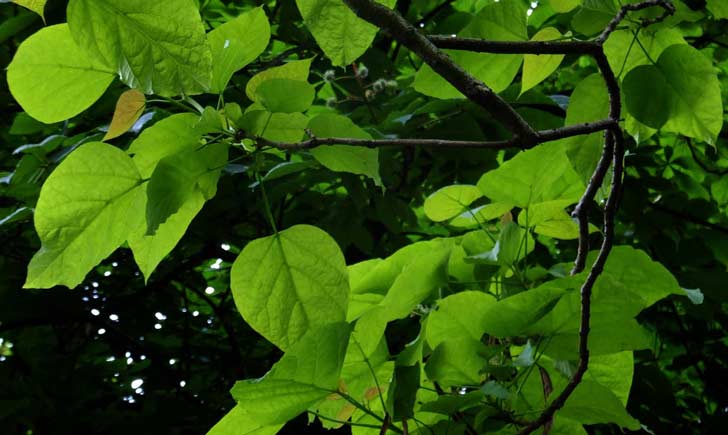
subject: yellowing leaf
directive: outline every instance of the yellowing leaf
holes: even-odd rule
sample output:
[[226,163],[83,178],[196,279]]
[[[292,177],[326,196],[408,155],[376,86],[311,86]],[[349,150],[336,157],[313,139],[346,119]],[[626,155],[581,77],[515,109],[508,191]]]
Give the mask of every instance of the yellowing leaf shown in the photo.
[[130,89],[121,94],[117,101],[115,111],[111,123],[107,132],[103,139],[105,141],[118,137],[130,129],[141,115],[145,106],[145,97],[143,93],[135,89]]

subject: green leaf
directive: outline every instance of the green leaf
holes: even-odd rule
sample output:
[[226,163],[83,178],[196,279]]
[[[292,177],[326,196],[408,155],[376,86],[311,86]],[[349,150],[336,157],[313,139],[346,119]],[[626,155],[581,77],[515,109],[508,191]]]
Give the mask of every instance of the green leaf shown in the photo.
[[571,23],[572,28],[577,32],[587,36],[591,36],[602,31],[606,26],[616,15],[618,11],[618,6],[614,0],[583,0],[583,5],[574,16]]
[[647,65],[652,63],[650,59],[658,59],[662,52],[670,46],[677,44],[685,44],[682,34],[679,30],[672,28],[663,28],[653,32],[648,28],[640,31],[636,40],[632,29],[617,30],[612,33],[604,44],[604,50],[610,65],[616,74],[622,75],[641,65]]
[[159,226],[180,209],[196,192],[200,192],[207,201],[215,195],[217,183],[222,168],[227,161],[227,144],[213,143],[199,150],[192,150],[175,154],[164,158],[157,165],[152,175],[147,188],[148,199],[146,208],[147,230],[147,235],[153,235]]
[[[379,149],[344,145],[319,146],[311,150],[311,154],[323,165],[330,170],[364,175],[372,179],[378,187],[383,185],[379,173]],[[321,114],[311,119],[307,127],[316,137],[341,137],[371,139],[371,135],[357,126],[347,117],[335,114]]]
[[[521,94],[534,87],[550,76],[553,72],[557,70],[565,56],[563,55],[525,55],[524,60],[521,87]],[[530,39],[533,41],[550,41],[560,39],[562,36],[558,29],[551,27],[545,27],[538,32]],[[577,0],[572,0],[575,4]]]
[[[550,237],[565,240],[572,240],[578,238],[579,232],[578,223],[563,209],[568,205],[566,201],[550,201],[534,204],[519,214],[518,220],[519,224],[525,227],[533,228],[534,232]],[[592,227],[592,231],[598,230],[592,226]]]
[[485,313],[497,301],[492,295],[477,291],[464,291],[447,297],[438,301],[437,309],[429,314],[426,331],[427,342],[432,349],[449,338],[468,337],[479,341],[485,331]]
[[200,142],[201,134],[194,128],[200,118],[196,115],[189,113],[182,113],[173,115],[158,122],[143,131],[138,138],[131,143],[128,152],[133,155],[133,159],[142,177],[146,179],[151,177],[157,164],[164,158],[178,153],[192,150],[196,148]]
[[268,140],[284,142],[296,142],[301,141],[305,133],[305,129],[309,122],[309,118],[300,113],[272,113],[265,110],[251,110],[243,115],[240,127],[253,136],[260,136]]
[[707,0],[707,8],[713,15],[714,19],[724,19],[728,18],[728,5],[725,1],[719,0]]
[[256,88],[256,101],[265,107],[269,112],[282,112],[286,113],[303,112],[311,106],[315,95],[315,91],[312,85],[304,81],[293,80],[284,78],[271,78],[260,83]]
[[240,406],[235,406],[212,428],[207,433],[207,435],[274,435],[278,433],[283,424],[271,425],[262,425],[253,418]]
[[[158,227],[153,235],[147,235],[147,223],[145,219],[138,228],[128,239],[128,243],[133,253],[135,261],[145,277],[145,281],[148,281],[150,276],[157,266],[174,248],[183,236],[192,221],[202,208],[206,200],[203,194],[198,191],[194,191],[174,214]],[[147,198],[146,189],[143,197]]]
[[491,306],[484,314],[484,331],[490,335],[501,337],[517,336],[534,323],[550,312],[565,292],[564,287],[555,281],[550,281],[536,288],[525,291],[501,300]]
[[454,185],[441,188],[426,198],[424,205],[424,211],[426,216],[434,222],[440,222],[448,220],[459,215],[464,212],[471,203],[483,196],[482,192],[475,185]]
[[315,386],[283,379],[271,379],[263,381],[258,380],[237,382],[231,391],[233,397],[244,410],[251,415],[254,420],[264,425],[273,425],[282,424],[292,419],[331,394],[333,392]]
[[284,350],[300,339],[310,328],[345,320],[349,295],[348,276],[343,255],[335,241],[323,231],[313,226],[297,225],[275,235],[251,241],[237,258],[231,271],[231,287],[237,308],[253,329]]
[[425,370],[429,379],[437,382],[444,387],[460,385],[478,385],[482,382],[480,373],[485,366],[487,361],[483,355],[485,351],[485,345],[478,340],[468,337],[457,337],[441,342],[434,350],[425,366]]
[[585,379],[596,382],[608,388],[619,399],[623,406],[627,405],[632,383],[634,371],[634,361],[633,352],[627,351],[605,355],[595,356],[590,356],[589,361],[589,368],[585,375]]
[[[604,271],[594,288],[595,297],[600,293],[622,300],[622,311],[635,316],[644,309],[649,307],[658,301],[670,295],[678,295],[685,296],[684,292],[673,275],[661,264],[652,260],[645,252],[629,246],[615,246],[612,250],[605,265]],[[596,259],[596,252],[590,252],[586,263],[590,264]]]
[[7,70],[8,87],[13,96],[28,114],[40,121],[48,124],[65,120],[82,112],[97,100],[105,91],[114,78],[114,71],[106,67],[87,56],[73,41],[67,24],[61,24],[43,28],[22,42]]
[[501,217],[512,210],[513,205],[508,203],[497,202],[487,204],[464,211],[449,222],[449,225],[458,228],[467,228],[480,225],[480,223],[489,221]]
[[268,45],[270,37],[270,26],[263,8],[256,8],[240,15],[216,28],[206,35],[210,46],[212,58],[212,81],[211,90],[218,93],[222,93],[233,74],[247,65],[258,57]]
[[245,93],[248,98],[253,101],[257,101],[257,95],[256,90],[259,85],[265,81],[276,78],[282,78],[306,82],[308,78],[310,66],[313,58],[302,60],[292,61],[280,66],[271,68],[258,73],[250,79],[246,85]]
[[[317,43],[334,66],[347,66],[361,56],[371,45],[378,31],[377,27],[357,17],[355,13],[345,4],[338,0],[296,0],[297,5],[307,27],[313,35]],[[390,8],[394,6],[397,0],[376,0]]]
[[422,370],[420,364],[417,363],[410,366],[399,366],[395,367],[394,375],[390,384],[387,399],[387,410],[395,421],[413,417],[417,395],[420,385],[420,375]]
[[520,153],[494,170],[485,173],[480,179],[477,184],[485,196],[496,202],[503,202],[510,203],[522,208],[526,208],[531,204],[553,200],[563,200],[573,203],[579,199],[584,187],[565,154],[561,148],[547,145],[542,145]]
[[[607,118],[609,108],[609,99],[604,79],[598,74],[591,74],[579,82],[570,97],[565,121],[565,125],[573,125]],[[588,182],[598,162],[604,142],[604,135],[602,131],[565,139],[557,143],[562,143],[574,169],[585,186]]]
[[555,12],[560,13],[566,13],[571,11],[581,4],[581,0],[549,0],[549,3]]
[[99,142],[92,142],[81,146],[72,153],[54,170],[42,187],[35,214],[35,227],[42,244],[41,249],[35,254],[28,267],[28,276],[24,288],[48,288],[58,284],[73,288],[82,282],[88,271],[108,256],[125,241],[128,236],[139,224],[142,214],[139,208],[143,201],[142,179],[132,160],[122,151],[112,146]]
[[122,81],[131,87],[140,89],[145,93],[166,96],[199,94],[209,90],[212,66],[210,49],[206,39],[203,24],[196,5],[188,0],[160,0],[151,2],[143,0],[70,0],[67,10],[68,22],[74,39],[82,48],[96,59],[117,71]]
[[45,22],[44,10],[47,1],[45,0],[12,0],[14,3],[24,7],[36,13],[42,17]]
[[[526,12],[521,1],[517,0],[504,0],[486,6],[475,16],[471,22],[458,36],[500,41],[528,41],[528,36],[526,25]],[[448,50],[448,53],[457,64],[490,87],[495,92],[501,92],[509,86],[519,69],[523,59],[523,54],[510,55],[453,51]],[[455,98],[464,98],[461,93],[427,65],[423,65],[415,76],[414,85],[415,90],[429,96],[442,99]]]
[[719,82],[712,63],[696,49],[688,45],[673,45],[663,51],[656,64],[640,66],[632,70],[624,79],[625,102],[629,111],[636,119],[650,127],[681,134],[714,144],[722,127],[723,119],[723,110]]
[[590,380],[582,380],[558,413],[562,416],[579,422],[583,424],[591,424],[614,423],[631,430],[637,430],[641,427],[639,422],[628,414],[618,397],[606,387]]
[[230,392],[237,402],[256,422],[267,425],[280,424],[286,422],[336,391],[349,340],[350,328],[346,323],[331,323],[312,328],[295,343],[262,379],[238,381]]

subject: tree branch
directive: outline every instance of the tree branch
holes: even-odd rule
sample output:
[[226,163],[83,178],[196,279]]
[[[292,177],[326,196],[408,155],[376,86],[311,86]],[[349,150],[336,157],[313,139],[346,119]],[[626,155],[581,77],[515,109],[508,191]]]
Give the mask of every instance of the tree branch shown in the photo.
[[[647,0],[622,6],[600,35],[592,41],[507,42],[437,36],[426,37],[397,13],[371,0],[343,0],[347,5],[361,18],[390,33],[396,40],[409,48],[434,70],[472,101],[482,106],[513,132],[514,137],[504,142],[467,142],[467,146],[501,148],[520,144],[522,148],[529,148],[548,140],[605,130],[605,142],[600,159],[574,212],[579,224],[579,246],[572,274],[584,271],[588,250],[588,211],[598,190],[602,185],[609,167],[613,168],[610,193],[603,211],[603,239],[596,258],[581,287],[581,306],[577,369],[565,387],[537,419],[525,425],[518,434],[525,435],[550,424],[556,411],[563,407],[569,397],[578,386],[588,368],[589,354],[588,342],[590,329],[592,290],[605,265],[614,241],[614,224],[620,198],[624,168],[624,138],[618,124],[621,114],[620,87],[603,49],[603,44],[629,12],[656,6],[664,8],[664,13],[656,18],[643,20],[641,25],[653,24],[674,13],[675,7],[666,0]],[[563,54],[588,54],[593,56],[605,81],[609,97],[609,115],[598,130],[572,126],[548,132],[536,132],[503,100],[484,84],[467,73],[436,47],[496,53]],[[353,145],[377,146],[392,145],[424,145],[426,140],[402,139],[396,140],[348,142]],[[339,138],[313,139],[297,144],[277,144],[278,147],[310,147],[325,144],[346,143]],[[450,141],[434,140],[430,145],[447,146]],[[460,140],[458,146],[465,145]]]
[[254,138],[259,146],[267,146],[284,150],[301,150],[314,148],[319,146],[334,145],[360,146],[373,148],[399,146],[404,147],[424,146],[437,147],[503,149],[518,147],[525,149],[531,148],[541,143],[586,134],[607,130],[616,126],[616,122],[610,119],[606,119],[592,122],[576,124],[559,128],[539,131],[535,132],[536,141],[529,146],[524,146],[517,136],[507,140],[495,141],[471,141],[457,140],[408,138],[404,139],[395,138],[391,139],[369,139],[338,137],[331,137],[323,138],[313,137],[305,141],[290,143],[272,141],[259,136]]
[[372,0],[343,0],[356,15],[365,20],[388,32],[397,40],[416,54],[436,72],[446,80],[470,100],[484,108],[497,120],[507,127],[521,142],[526,147],[532,147],[537,141],[536,133],[531,127],[515,110],[496,93],[481,81],[471,75],[458,65],[446,54],[440,50],[413,26],[396,12]]
[[532,54],[536,55],[553,54],[589,54],[598,51],[599,45],[593,41],[496,41],[465,37],[456,37],[445,35],[431,35],[427,37],[437,48],[446,49],[463,50],[475,52],[501,54]]

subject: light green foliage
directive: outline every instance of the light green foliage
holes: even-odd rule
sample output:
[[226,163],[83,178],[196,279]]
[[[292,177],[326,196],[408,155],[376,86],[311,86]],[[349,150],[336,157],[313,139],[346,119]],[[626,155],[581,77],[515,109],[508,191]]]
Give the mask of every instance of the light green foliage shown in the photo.
[[[135,261],[147,281],[157,266],[172,250],[183,236],[192,221],[202,208],[206,199],[201,191],[193,191],[182,204],[179,209],[157,228],[153,235],[147,235],[148,228],[146,218],[141,224],[129,237],[128,244],[133,253]],[[146,210],[147,206],[143,205],[142,209]]]
[[629,415],[620,401],[609,389],[595,382],[588,380],[584,380],[578,386],[566,402],[559,414],[565,417],[586,424],[609,423],[614,423],[631,430],[638,430],[640,427],[640,423]]
[[238,381],[231,392],[238,403],[256,422],[265,425],[272,425],[284,423],[336,391],[347,348],[350,330],[346,323],[331,323],[311,328],[294,344],[262,379]]
[[724,19],[728,18],[728,3],[721,0],[707,0],[707,6],[708,10],[712,13],[715,19]]
[[24,41],[20,46],[7,71],[8,86],[14,97],[31,116],[44,123],[53,123],[70,118],[84,111],[102,95],[114,78],[114,71],[87,56],[73,41],[67,24],[59,24],[42,29]]
[[[321,164],[331,170],[339,172],[348,172],[367,176],[374,180],[375,184],[381,186],[382,182],[379,173],[379,150],[375,148],[355,147],[343,145],[334,145],[312,149],[311,153]],[[357,126],[347,117],[334,114],[321,114],[311,119],[307,127],[316,137],[346,137],[366,139],[371,139],[371,135]]]
[[47,0],[12,0],[13,2],[26,8],[38,14],[45,20],[44,10]]
[[672,45],[685,44],[682,33],[672,28],[664,28],[656,30],[642,30],[635,37],[635,31],[631,29],[617,30],[610,35],[604,45],[605,53],[614,72],[622,77],[638,66],[651,64],[650,59],[657,60],[662,52]]
[[[534,87],[540,83],[556,71],[564,58],[564,55],[524,55],[523,71],[521,85],[521,94]],[[538,32],[530,39],[533,41],[545,41],[556,40],[562,37],[558,29],[551,27],[545,27]]]
[[537,288],[528,290],[501,300],[491,306],[483,316],[485,320],[484,332],[497,337],[516,336],[537,321],[550,312],[565,292],[569,281],[551,281]]
[[549,3],[555,12],[562,13],[570,12],[571,11],[581,4],[581,0],[549,0]]
[[575,31],[587,36],[591,36],[602,31],[606,26],[615,16],[618,10],[618,4],[613,0],[583,0],[582,6],[572,18],[571,26]]
[[714,68],[708,59],[694,48],[688,45],[673,45],[663,51],[655,65],[646,65],[635,68],[624,79],[625,102],[629,111],[636,119],[650,127],[658,128],[692,137],[714,145],[723,123],[723,109],[719,84]]
[[313,87],[305,81],[301,81],[282,78],[271,78],[260,83],[256,88],[256,100],[270,112],[282,112],[286,113],[303,112],[309,108],[313,102],[315,91]]
[[[152,179],[156,171],[158,179],[154,182],[160,187],[174,188],[173,192],[179,194],[185,185],[189,188],[174,198],[165,198],[167,212],[159,214],[157,220],[164,216],[164,223],[158,222],[153,235],[148,233],[148,223],[145,217],[129,237],[128,242],[137,264],[147,280],[156,267],[176,245],[185,233],[189,225],[203,206],[205,201],[214,195],[216,181],[220,171],[213,171],[205,176],[210,179],[203,183],[204,189],[194,187],[199,180],[182,180],[181,185],[169,184],[169,180],[159,176],[160,173],[174,174],[185,169],[174,166],[178,160],[185,162],[185,156],[195,156],[201,136],[196,126],[200,118],[196,115],[183,113],[171,116],[160,121],[145,130],[130,146],[128,152],[133,155],[133,160],[143,179]],[[150,183],[144,185],[144,199],[140,210],[152,209],[160,212],[162,204],[150,203],[148,197],[148,188]],[[217,145],[212,148],[218,151],[210,157],[223,158],[224,150]],[[188,161],[186,162],[193,167],[204,162]],[[166,162],[157,173],[157,165],[162,161]],[[211,167],[220,166],[224,161],[220,160]],[[164,188],[155,193],[164,195]],[[204,151],[203,155],[210,155],[210,151]]]
[[252,110],[245,113],[240,121],[240,127],[254,136],[260,136],[269,140],[285,142],[295,142],[301,140],[304,136],[306,128],[309,122],[309,118],[300,113],[272,113],[265,110]]
[[[370,46],[378,30],[376,26],[358,18],[348,6],[339,0],[295,0],[306,27],[310,30],[319,46],[330,60],[334,66],[347,66],[361,56]],[[378,0],[378,2],[392,8],[397,0]]]
[[435,348],[430,358],[425,366],[425,370],[429,379],[437,382],[444,387],[459,385],[478,385],[481,381],[480,371],[485,366],[486,360],[481,354],[485,352],[485,345],[478,340],[468,337],[458,337],[443,341]]
[[484,316],[487,311],[496,301],[493,296],[483,292],[475,291],[464,291],[439,300],[437,309],[429,314],[426,331],[429,347],[435,348],[449,337],[456,337],[467,336],[475,340],[480,340],[486,329],[482,326],[485,322]]
[[211,91],[222,92],[233,74],[247,65],[254,60],[265,50],[270,38],[270,25],[263,9],[257,8],[240,15],[234,19],[224,23],[207,34],[207,39],[209,43],[212,57],[212,74]]
[[347,272],[343,256],[337,244],[328,234],[313,226],[297,225],[274,235],[250,242],[235,261],[231,273],[231,286],[236,305],[247,322],[264,337],[284,350],[296,342],[312,327],[343,321],[346,316],[349,293]]
[[234,406],[206,435],[275,435],[284,424],[268,425],[262,425],[258,423],[240,406]]
[[248,98],[253,101],[257,101],[257,95],[256,90],[259,85],[263,82],[270,79],[279,78],[302,81],[307,81],[309,73],[309,69],[313,58],[289,62],[281,66],[275,67],[262,71],[251,78],[246,85],[245,91]]
[[425,200],[424,207],[424,211],[428,218],[436,222],[440,222],[448,220],[457,216],[465,212],[468,206],[483,195],[477,186],[469,185],[453,185],[441,188],[432,194]]
[[520,226],[532,228],[535,233],[559,239],[570,240],[578,238],[578,225],[574,219],[563,209],[569,205],[569,201],[559,200],[538,203],[531,206],[519,214],[518,221]]
[[197,7],[188,0],[160,0],[151,2],[144,0],[109,0],[101,2],[93,0],[70,0],[67,12],[71,33],[78,44],[98,61],[117,71],[122,81],[131,87],[140,89],[143,93],[167,96],[199,94],[208,90],[210,85],[212,58]]
[[127,236],[138,224],[140,218],[139,207],[143,200],[141,185],[142,179],[132,160],[122,151],[105,143],[96,142],[82,145],[60,164],[43,185],[35,213],[35,227],[42,243],[41,249],[36,253],[28,267],[26,288],[48,288],[58,284],[72,288],[80,284],[89,270],[109,255],[126,240]]
[[[675,279],[662,265],[653,261],[643,252],[628,246],[618,246],[613,249],[602,274],[594,286],[592,298],[592,332],[590,336],[590,348],[595,356],[624,350],[641,349],[651,346],[651,338],[633,318],[643,310],[669,295],[686,295]],[[576,354],[577,333],[579,328],[580,294],[575,291],[570,291],[562,297],[542,319],[527,328],[529,334],[557,334],[550,343],[548,353],[559,358],[573,358]],[[584,274],[569,279],[572,283],[568,288],[574,289],[580,287]],[[594,261],[596,253],[591,253],[587,261],[588,265]],[[557,282],[553,281],[543,286],[552,285]]]
[[463,211],[462,213],[452,219],[448,224],[454,227],[465,228],[477,226],[484,222],[501,217],[507,213],[513,208],[512,204],[501,202],[495,202]]
[[[486,6],[475,16],[471,22],[458,36],[480,38],[489,40],[510,41],[523,41],[528,40],[526,25],[526,15],[523,3],[518,0],[504,0]],[[458,51],[450,53],[454,61],[475,77],[481,80],[495,92],[501,92],[509,86],[519,69],[523,59],[523,55],[510,55],[463,52]],[[417,73],[414,83],[415,90],[426,95],[438,98],[463,98],[462,94],[436,73],[428,65],[423,65]]]
[[[485,173],[480,179],[477,184],[484,195],[493,201],[510,203],[522,208],[526,208],[530,205],[545,201],[562,200],[572,203],[577,201],[583,190],[583,185],[562,149],[547,145],[542,145],[527,151],[522,152],[496,169]],[[550,168],[545,170],[540,168]]]
[[198,146],[201,135],[194,127],[200,117],[189,113],[181,113],[166,118],[145,129],[139,137],[131,143],[128,152],[133,156],[134,162],[139,169],[141,176],[146,179],[151,177],[156,165],[164,158],[182,152],[192,150]]
[[[604,79],[598,74],[591,74],[578,83],[571,96],[566,114],[565,125],[572,125],[606,118],[608,114],[608,96]],[[582,181],[586,185],[596,167],[599,155],[604,143],[604,135],[601,131],[587,135],[563,139],[557,143],[562,144],[574,169]]]
[[160,160],[151,176],[147,189],[148,200],[146,210],[147,228],[147,234],[151,235],[155,233],[158,227],[179,210],[188,201],[192,200],[198,191],[206,200],[211,198],[215,195],[217,182],[222,168],[227,161],[227,146],[223,144],[212,144],[200,149],[192,150],[171,155]]

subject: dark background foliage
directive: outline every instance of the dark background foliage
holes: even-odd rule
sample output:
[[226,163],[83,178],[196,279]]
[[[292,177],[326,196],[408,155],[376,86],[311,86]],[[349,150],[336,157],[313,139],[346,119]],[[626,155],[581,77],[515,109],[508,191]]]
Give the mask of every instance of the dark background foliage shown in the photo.
[[[228,271],[238,251],[250,240],[270,233],[252,183],[238,165],[247,165],[245,159],[227,168],[214,201],[208,203],[170,257],[160,265],[146,286],[127,250],[121,249],[91,273],[79,289],[21,290],[28,261],[40,245],[33,229],[31,211],[42,183],[60,159],[79,143],[98,139],[122,87],[112,87],[96,105],[68,123],[45,126],[28,118],[5,87],[4,71],[19,43],[43,25],[39,17],[17,6],[0,5],[0,156],[0,375],[0,432],[4,434],[203,434],[234,404],[227,392],[236,379],[262,376],[281,354],[243,322],[230,296]],[[725,305],[728,300],[728,220],[726,216],[727,193],[717,188],[728,164],[726,137],[721,137],[716,150],[702,146],[693,148],[679,137],[663,137],[630,149],[623,202],[618,218],[617,243],[634,244],[665,265],[686,288],[700,288],[707,297],[703,305],[692,305],[676,298],[660,302],[641,316],[655,333],[655,350],[639,352],[628,410],[657,433],[722,433],[728,422],[728,342]],[[388,149],[381,156],[385,193],[364,179],[314,168],[269,182],[269,193],[280,228],[303,222],[318,225],[337,239],[349,263],[389,254],[410,241],[445,233],[443,229],[415,215],[412,208],[438,187],[456,182],[472,182],[504,156],[491,151]],[[372,125],[408,137],[441,137],[476,140],[502,133],[482,111],[467,103],[446,101],[421,107],[416,93],[406,86],[380,93],[369,105],[362,102],[363,82],[352,78],[338,81],[351,98],[338,107],[361,125]],[[245,101],[244,83],[254,72],[289,58],[306,57],[319,51],[303,27],[294,1],[263,2],[270,20],[278,23],[269,52],[235,78],[237,85],[226,94],[228,101]],[[420,21],[437,33],[449,33],[461,25],[450,1],[399,0],[398,9],[412,21]],[[380,78],[392,81],[413,66],[383,34],[361,60],[369,69],[366,85]],[[707,19],[694,25],[692,43],[713,55],[722,69],[720,79],[726,84],[728,24]],[[591,63],[570,61],[560,74],[546,83],[544,91],[567,96],[579,79],[594,71]],[[542,129],[561,124],[564,110],[554,103],[517,105]],[[212,25],[237,12],[241,2],[207,1],[202,15]],[[65,1],[49,1],[46,13],[48,23],[64,22]],[[316,433],[301,417],[287,426],[284,433]],[[390,344],[410,339],[393,325]],[[320,73],[331,67],[320,55],[312,68]],[[168,114],[152,107],[147,116],[159,120]],[[616,433],[617,427],[593,427],[593,433]],[[550,251],[541,245],[534,255],[549,259]],[[689,7],[700,11],[705,2],[688,0]],[[135,378],[145,381],[137,393],[130,386]],[[552,249],[574,250],[571,244]],[[403,116],[411,117],[407,123],[396,122]],[[327,189],[309,188],[326,183]],[[37,144],[23,151],[18,146]],[[660,196],[659,206],[651,205]]]

